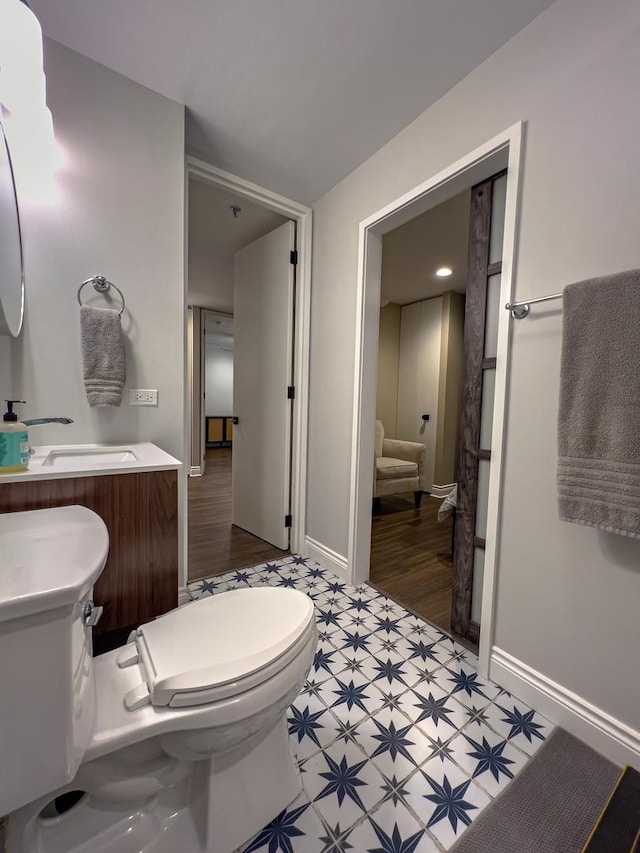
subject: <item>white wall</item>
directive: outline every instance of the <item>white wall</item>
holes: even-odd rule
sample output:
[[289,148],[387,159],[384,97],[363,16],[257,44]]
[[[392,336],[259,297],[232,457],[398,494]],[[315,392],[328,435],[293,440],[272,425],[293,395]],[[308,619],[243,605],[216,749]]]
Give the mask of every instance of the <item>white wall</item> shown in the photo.
[[[347,553],[358,232],[358,222],[519,120],[527,121],[515,297],[533,297],[555,292],[571,281],[640,265],[638,226],[640,113],[638,109],[640,8],[636,0],[560,0],[337,186],[315,204],[307,534],[342,556]],[[495,643],[507,653],[633,729],[640,730],[640,690],[637,676],[640,641],[640,543],[560,522],[555,508],[556,430],[560,345],[560,310],[549,306],[531,313],[531,318],[514,324],[507,409],[504,498],[500,536]]]
[[[32,443],[152,440],[181,459],[183,455],[183,335],[184,107],[54,42],[45,41],[45,55],[48,101],[65,160],[58,182],[58,199],[47,206],[21,206],[27,283],[24,333],[12,343],[13,377],[11,393],[29,401],[21,411],[25,417],[67,415],[76,421],[72,426],[37,427],[31,434]],[[127,337],[127,387],[158,388],[158,408],[129,407],[125,399],[120,409],[90,409],[84,393],[80,352],[79,315],[76,294],[80,282],[98,272],[120,286],[128,302],[123,324]],[[82,295],[91,296],[88,285]]]
[[229,416],[233,414],[233,352],[222,350],[214,345],[207,345],[205,352],[205,407],[207,416]]
[[11,359],[12,346],[11,339],[7,336],[0,336],[0,389],[2,392],[2,401],[6,398],[12,398],[14,395],[12,390]]

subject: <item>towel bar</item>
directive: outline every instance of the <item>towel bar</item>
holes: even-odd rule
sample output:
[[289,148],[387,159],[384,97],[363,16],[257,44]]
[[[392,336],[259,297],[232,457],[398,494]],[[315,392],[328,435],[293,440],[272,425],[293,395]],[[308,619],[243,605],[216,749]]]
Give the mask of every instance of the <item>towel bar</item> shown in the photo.
[[530,305],[557,299],[562,299],[563,293],[559,293],[532,299],[515,302],[510,302],[505,305],[505,309],[509,310],[513,319],[524,319],[529,313],[530,309]]
[[77,293],[78,304],[82,307],[81,292],[85,285],[91,283],[96,291],[100,293],[107,293],[112,286],[116,290],[120,297],[122,302],[122,307],[119,312],[119,316],[122,316],[126,306],[124,295],[120,289],[114,284],[108,281],[104,276],[96,275],[84,281],[80,286]]

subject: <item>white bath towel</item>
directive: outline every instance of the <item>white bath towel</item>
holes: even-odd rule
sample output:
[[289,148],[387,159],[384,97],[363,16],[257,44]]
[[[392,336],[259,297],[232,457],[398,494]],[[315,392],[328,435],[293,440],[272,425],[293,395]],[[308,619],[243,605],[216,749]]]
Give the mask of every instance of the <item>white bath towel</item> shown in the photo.
[[81,328],[81,343],[84,381],[88,402],[91,407],[117,407],[121,405],[122,393],[126,378],[126,367],[124,338],[118,310],[113,309],[82,306],[80,310]]

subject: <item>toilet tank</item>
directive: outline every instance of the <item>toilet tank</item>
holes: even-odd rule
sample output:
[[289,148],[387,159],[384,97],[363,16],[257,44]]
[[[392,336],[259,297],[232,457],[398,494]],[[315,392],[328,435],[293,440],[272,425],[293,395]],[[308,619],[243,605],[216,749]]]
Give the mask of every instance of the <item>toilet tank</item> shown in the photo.
[[92,734],[95,710],[95,691],[91,645],[91,628],[85,625],[84,609],[91,598],[93,585],[105,566],[108,550],[108,533],[102,518],[83,506],[69,506],[0,515],[0,816],[7,813],[73,780]]

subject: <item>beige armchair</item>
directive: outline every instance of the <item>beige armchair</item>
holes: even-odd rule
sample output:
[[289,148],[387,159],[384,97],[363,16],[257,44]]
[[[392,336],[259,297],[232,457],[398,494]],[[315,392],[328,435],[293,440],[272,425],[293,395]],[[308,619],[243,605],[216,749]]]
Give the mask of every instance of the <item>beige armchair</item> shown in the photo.
[[375,420],[375,457],[373,497],[376,499],[386,495],[413,491],[416,509],[420,506],[422,495],[426,485],[425,474],[426,447],[421,443],[390,439],[385,439],[382,421]]

